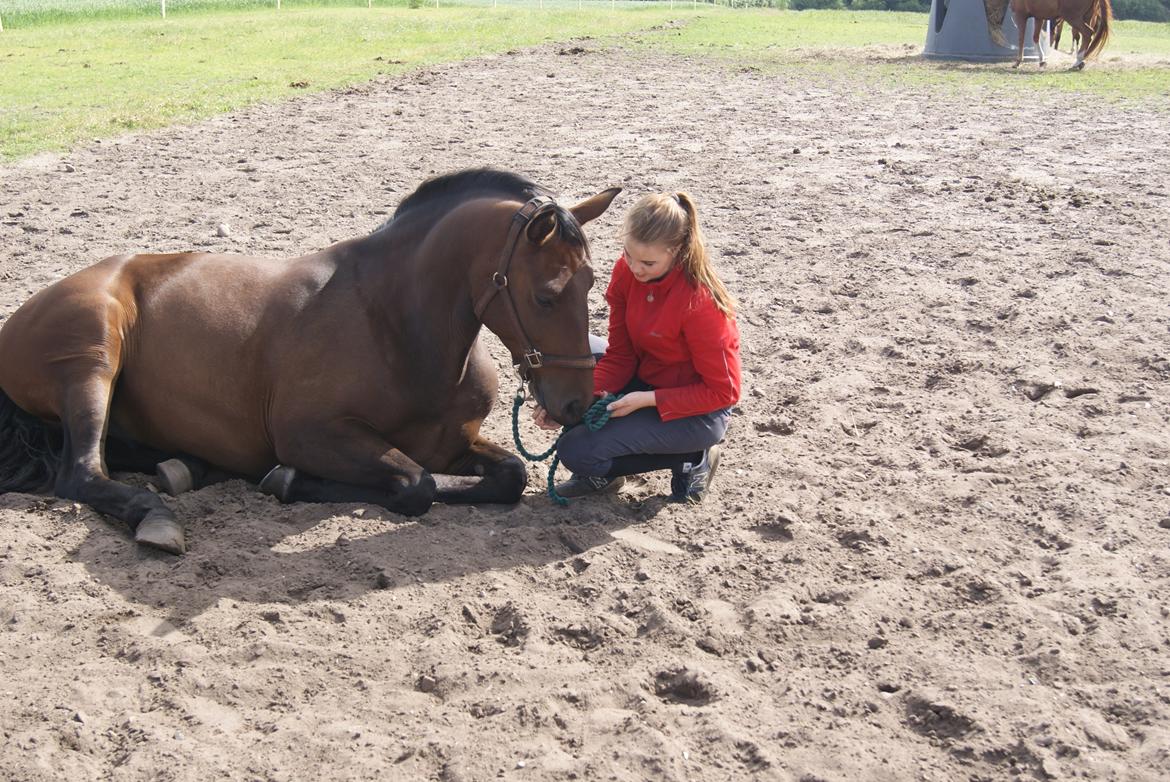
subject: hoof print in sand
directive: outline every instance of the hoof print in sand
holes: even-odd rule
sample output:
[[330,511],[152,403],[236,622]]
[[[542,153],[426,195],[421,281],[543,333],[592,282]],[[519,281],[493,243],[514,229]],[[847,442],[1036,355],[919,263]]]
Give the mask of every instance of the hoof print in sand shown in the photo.
[[500,643],[506,646],[520,646],[528,636],[530,629],[522,614],[510,602],[497,612],[490,627],[490,632],[495,635]]
[[792,527],[796,520],[788,515],[774,514],[749,529],[765,541],[784,542],[790,542],[794,540],[794,535]]
[[790,418],[786,416],[773,416],[766,421],[754,423],[754,427],[757,431],[771,434],[784,435],[790,435],[794,433],[795,429],[795,422]]
[[682,668],[660,671],[655,678],[654,690],[656,695],[668,702],[692,705],[705,705],[717,699],[718,693],[706,678],[698,672]]
[[932,698],[912,694],[907,696],[905,705],[907,725],[915,732],[928,737],[942,740],[961,739],[977,731],[979,727],[974,720],[960,713],[950,706],[939,702]]
[[573,647],[587,651],[597,648],[603,644],[605,639],[603,633],[583,625],[574,624],[554,630],[554,635],[559,641]]

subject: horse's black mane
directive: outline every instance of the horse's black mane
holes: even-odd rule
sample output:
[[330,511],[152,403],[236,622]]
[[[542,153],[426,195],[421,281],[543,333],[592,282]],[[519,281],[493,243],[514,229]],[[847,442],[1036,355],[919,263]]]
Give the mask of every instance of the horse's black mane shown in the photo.
[[[376,231],[384,231],[406,213],[449,201],[458,201],[485,194],[495,194],[515,199],[523,203],[537,196],[552,196],[551,191],[518,174],[502,170],[489,168],[474,168],[434,177],[423,182],[419,187],[400,202],[393,216]],[[587,248],[587,241],[576,218],[564,207],[556,205],[560,239],[579,246]]]

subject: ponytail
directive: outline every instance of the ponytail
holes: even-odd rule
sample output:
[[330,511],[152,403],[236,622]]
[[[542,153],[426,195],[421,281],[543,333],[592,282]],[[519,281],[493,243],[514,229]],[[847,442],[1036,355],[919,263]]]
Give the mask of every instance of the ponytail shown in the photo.
[[709,291],[717,307],[729,318],[734,318],[736,305],[733,298],[717,275],[707,250],[705,240],[698,222],[696,205],[688,194],[680,190],[673,196],[686,215],[686,234],[679,250],[678,262],[682,264],[684,271],[691,280]]

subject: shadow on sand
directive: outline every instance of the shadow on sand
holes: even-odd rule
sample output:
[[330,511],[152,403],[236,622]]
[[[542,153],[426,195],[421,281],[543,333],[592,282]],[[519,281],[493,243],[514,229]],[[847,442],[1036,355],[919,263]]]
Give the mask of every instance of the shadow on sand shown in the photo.
[[189,553],[178,557],[137,546],[126,528],[84,507],[76,515],[90,532],[72,555],[98,581],[132,602],[166,612],[172,624],[181,624],[223,601],[290,604],[331,600],[353,600],[373,590],[453,580],[471,574],[564,562],[568,567],[574,558],[614,539],[610,533],[656,516],[669,501],[656,495],[639,500],[626,495],[579,500],[566,508],[555,506],[542,494],[529,493],[515,506],[436,506],[422,518],[409,519],[378,508],[353,505],[280,504],[243,481],[230,481],[169,500],[188,527]]

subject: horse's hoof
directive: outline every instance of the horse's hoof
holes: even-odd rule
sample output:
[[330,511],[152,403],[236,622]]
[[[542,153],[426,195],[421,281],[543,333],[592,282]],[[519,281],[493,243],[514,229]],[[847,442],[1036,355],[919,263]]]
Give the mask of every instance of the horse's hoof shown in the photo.
[[176,555],[186,553],[184,528],[171,514],[169,510],[156,510],[150,512],[139,524],[135,531],[135,540],[140,544],[161,550]]
[[162,488],[168,495],[175,496],[194,489],[194,479],[188,467],[180,459],[172,459],[159,463],[156,467],[157,477]]
[[1083,70],[1085,66],[1085,62],[1080,62],[1073,65],[1070,70],[1074,71],[1078,71]]
[[259,487],[262,491],[275,497],[283,503],[288,502],[291,485],[296,476],[295,468],[283,465],[277,465],[259,481]]

